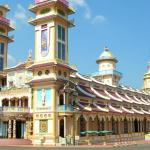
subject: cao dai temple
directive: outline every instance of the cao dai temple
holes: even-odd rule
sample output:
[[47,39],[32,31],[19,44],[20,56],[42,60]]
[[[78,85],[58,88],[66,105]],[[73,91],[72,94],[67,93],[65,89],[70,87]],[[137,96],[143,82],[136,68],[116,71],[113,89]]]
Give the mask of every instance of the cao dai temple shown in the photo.
[[150,66],[144,77],[144,85],[141,91],[136,89],[119,84],[122,74],[116,70],[117,59],[106,46],[104,50],[96,61],[98,65],[98,72],[93,74],[90,76],[81,75],[76,69],[76,68],[69,65],[68,56],[68,29],[75,26],[73,21],[68,19],[68,16],[74,13],[74,11],[66,0],[35,0],[34,4],[29,6],[29,10],[35,14],[35,18],[30,18],[29,23],[35,27],[35,40],[34,61],[30,52],[26,61],[10,68],[7,67],[7,62],[8,44],[14,41],[12,37],[10,37],[8,33],[15,29],[11,24],[10,20],[5,17],[10,8],[5,5],[0,5],[0,84],[1,88],[0,93],[0,139],[26,139],[31,140],[33,144],[48,144],[53,145],[60,144],[64,144],[69,137],[71,143],[78,141],[96,143],[100,143],[104,140],[104,136],[97,134],[91,135],[82,133],[91,132],[108,131],[112,133],[109,135],[109,140],[112,141],[123,138],[130,140],[140,140],[144,139],[144,134],[150,132]]

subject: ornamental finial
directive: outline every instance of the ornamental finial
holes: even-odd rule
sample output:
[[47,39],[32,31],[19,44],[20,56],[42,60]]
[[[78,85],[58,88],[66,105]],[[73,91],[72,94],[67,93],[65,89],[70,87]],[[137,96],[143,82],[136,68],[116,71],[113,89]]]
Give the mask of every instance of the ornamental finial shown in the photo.
[[104,51],[109,51],[109,49],[106,45],[104,48]]

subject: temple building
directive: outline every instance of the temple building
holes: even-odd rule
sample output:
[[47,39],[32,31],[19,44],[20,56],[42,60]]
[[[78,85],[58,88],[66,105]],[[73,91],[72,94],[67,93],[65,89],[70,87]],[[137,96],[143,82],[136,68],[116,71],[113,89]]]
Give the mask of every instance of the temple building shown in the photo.
[[119,82],[123,75],[117,69],[118,60],[106,46],[96,62],[98,65],[98,72],[88,75],[81,75],[76,68],[69,64],[68,53],[68,29],[75,26],[74,21],[69,19],[70,15],[75,13],[74,9],[69,4],[68,0],[35,0],[35,3],[29,6],[29,10],[35,14],[35,18],[30,17],[29,23],[35,27],[35,42],[34,58],[32,58],[32,53],[30,50],[28,60],[8,69],[7,65],[8,45],[9,42],[13,42],[13,39],[8,35],[9,31],[14,30],[10,22],[6,17],[6,13],[9,9],[9,7],[5,5],[0,5],[0,84],[1,88],[0,93],[0,138],[11,139],[27,139],[32,141],[32,144],[41,144],[48,145],[65,144],[69,142],[70,144],[81,143],[102,143],[107,137],[98,133],[101,131],[109,131],[108,140],[112,142],[116,140],[121,141],[121,139],[130,141],[143,140],[145,133],[150,132],[150,67],[148,67],[148,71],[144,76],[144,87],[141,89],[137,89],[123,85]]

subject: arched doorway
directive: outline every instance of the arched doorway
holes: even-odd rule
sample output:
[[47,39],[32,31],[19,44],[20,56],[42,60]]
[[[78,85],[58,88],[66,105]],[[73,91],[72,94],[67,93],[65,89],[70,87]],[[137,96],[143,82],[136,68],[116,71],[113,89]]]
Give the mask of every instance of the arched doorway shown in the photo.
[[62,119],[60,120],[59,131],[59,136],[64,138],[64,119]]
[[83,116],[83,114],[80,118],[80,134],[81,136],[85,136],[81,134],[81,132],[87,131],[86,130],[86,121]]
[[134,126],[135,132],[138,132],[138,120],[136,118],[134,121]]
[[115,134],[115,121],[113,117],[111,119],[112,129],[112,133]]
[[148,119],[144,118],[144,131],[146,134],[147,130],[147,120]]
[[128,132],[128,122],[127,118],[124,118],[124,133],[127,134]]

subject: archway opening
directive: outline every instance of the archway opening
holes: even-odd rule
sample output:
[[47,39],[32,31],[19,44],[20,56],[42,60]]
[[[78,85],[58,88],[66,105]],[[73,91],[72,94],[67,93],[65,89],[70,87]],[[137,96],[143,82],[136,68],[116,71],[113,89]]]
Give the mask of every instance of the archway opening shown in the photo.
[[138,132],[138,120],[136,118],[134,121],[134,126],[135,132]]
[[86,136],[82,134],[81,133],[81,132],[85,132],[86,130],[86,122],[83,116],[83,114],[80,118],[80,135],[82,136]]
[[128,132],[128,122],[126,117],[124,120],[124,133],[127,134]]
[[61,119],[60,122],[59,132],[59,136],[64,138],[64,119]]

